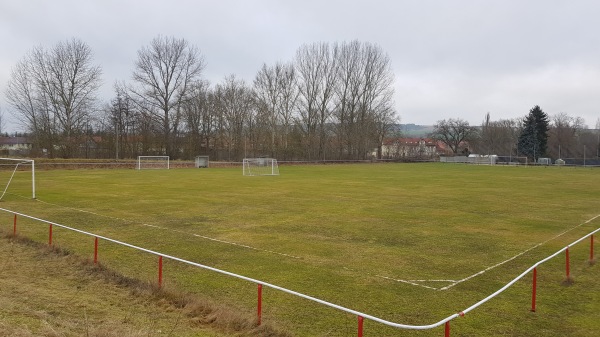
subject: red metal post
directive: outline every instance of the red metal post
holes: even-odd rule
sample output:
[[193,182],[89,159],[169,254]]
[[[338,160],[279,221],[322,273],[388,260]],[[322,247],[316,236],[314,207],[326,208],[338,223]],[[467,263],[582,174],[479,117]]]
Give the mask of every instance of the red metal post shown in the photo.
[[158,287],[160,288],[162,287],[163,267],[163,260],[162,256],[159,256],[158,264],[159,262],[158,271]]
[[569,248],[567,245],[566,252],[566,275],[567,279],[570,279],[570,271],[569,252]]
[[534,312],[536,311],[536,300],[537,280],[537,268],[534,268],[533,271],[532,291],[532,304],[531,311]]
[[94,246],[94,264],[97,264],[98,250],[98,239],[99,238],[95,237]]
[[445,323],[445,337],[450,337],[450,325],[449,321]]
[[[594,259],[594,236],[592,233],[590,243],[590,261],[593,261]],[[16,216],[15,214],[15,218],[16,220]]]
[[13,227],[13,235],[16,236],[17,220],[17,216],[18,215],[14,214]]
[[257,324],[260,325],[261,325],[262,312],[262,284],[258,284],[258,294],[257,313]]
[[47,244],[52,245],[52,231],[53,227],[51,223],[49,226],[49,243]]
[[363,337],[363,330],[364,318],[362,316],[358,316],[358,337]]

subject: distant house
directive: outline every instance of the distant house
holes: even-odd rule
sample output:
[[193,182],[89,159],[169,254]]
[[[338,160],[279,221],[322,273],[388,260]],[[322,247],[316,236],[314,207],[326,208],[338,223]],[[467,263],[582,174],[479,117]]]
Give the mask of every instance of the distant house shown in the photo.
[[390,138],[385,140],[382,146],[382,158],[390,159],[413,158],[432,158],[438,156],[440,152],[443,152],[443,147],[439,142],[430,138]]
[[29,155],[32,148],[32,142],[26,137],[0,137],[0,155],[9,155],[24,156]]

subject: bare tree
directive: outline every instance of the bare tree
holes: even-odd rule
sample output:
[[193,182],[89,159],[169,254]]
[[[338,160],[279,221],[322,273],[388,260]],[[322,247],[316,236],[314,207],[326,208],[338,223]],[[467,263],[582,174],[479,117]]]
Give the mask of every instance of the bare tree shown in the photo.
[[133,74],[133,79],[136,85],[129,88],[131,95],[142,112],[146,115],[148,120],[154,122],[163,138],[162,145],[166,154],[174,157],[178,156],[176,143],[182,120],[182,108],[184,103],[188,98],[191,85],[197,81],[204,67],[204,60],[197,48],[189,44],[186,40],[159,36],[153,39],[148,47],[144,47],[138,51],[138,57]]
[[397,120],[395,111],[392,105],[393,90],[392,86],[393,82],[393,74],[389,57],[377,46],[369,44],[364,44],[363,48],[364,72],[365,81],[362,95],[360,102],[360,121],[362,125],[362,130],[370,130],[359,134],[359,156],[365,156],[370,148],[377,147],[377,156],[381,159],[381,147],[384,139],[393,124]]
[[215,94],[210,90],[208,81],[197,81],[192,87],[190,91],[189,98],[184,105],[184,113],[187,137],[187,143],[184,148],[184,152],[188,158],[201,154],[206,155],[212,155],[216,134],[216,128],[218,119],[217,110],[215,106]]
[[5,131],[6,123],[5,115],[4,114],[1,107],[0,108],[0,134],[1,134]]
[[494,154],[504,156],[509,156],[516,155],[517,140],[520,133],[520,119],[507,120],[503,119],[496,121],[491,120],[490,113],[487,113],[482,124],[477,137],[473,137],[472,144],[476,152],[482,154]]
[[330,47],[325,43],[316,43],[311,45],[305,45],[299,48],[296,55],[296,68],[299,78],[298,82],[299,94],[299,114],[297,122],[303,133],[308,159],[323,159],[327,132],[326,128],[333,109],[333,97],[336,78],[336,60]]
[[290,148],[290,134],[292,130],[294,118],[298,103],[299,93],[297,82],[297,74],[292,63],[283,65],[279,78],[278,85],[281,98],[279,102],[278,113],[279,119],[281,123],[281,146],[284,152],[284,159],[287,159],[293,149]]
[[506,141],[505,137],[504,128],[497,122],[491,120],[489,111],[485,116],[484,120],[482,123],[480,131],[478,135],[477,142],[477,146],[476,151],[481,154],[501,154],[500,149]]
[[107,125],[114,137],[110,147],[115,149],[115,158],[134,158],[139,155],[138,150],[139,141],[136,138],[136,125],[143,125],[140,121],[140,114],[136,107],[136,105],[131,98],[125,84],[115,83],[115,91],[116,95],[111,101],[105,110],[107,115],[108,120]]
[[278,63],[274,66],[268,67],[265,63],[254,79],[254,91],[258,112],[262,116],[268,127],[267,132],[267,140],[270,144],[270,148],[271,156],[278,157],[278,150],[281,149],[285,158],[288,151],[288,137],[293,120],[293,114],[297,104],[298,94],[298,90],[296,82],[296,73],[293,65]]
[[475,134],[475,129],[471,127],[467,121],[460,119],[450,119],[446,120],[439,120],[434,126],[434,130],[432,134],[433,138],[441,141],[447,145],[451,149],[454,154],[459,153],[459,148],[472,138]]
[[265,63],[257,74],[254,80],[254,93],[259,114],[261,114],[265,121],[267,126],[266,133],[267,140],[270,144],[270,150],[271,156],[275,157],[276,147],[275,143],[276,135],[276,128],[279,123],[278,118],[278,110],[280,103],[281,95],[278,81],[282,71],[282,67],[279,63],[272,67],[268,67]]
[[38,146],[42,146],[50,151],[50,155],[53,155],[54,146],[58,146],[61,155],[65,157],[73,157],[80,141],[88,126],[91,116],[96,110],[96,93],[100,85],[101,68],[92,64],[92,52],[89,46],[80,40],[73,39],[58,44],[52,49],[47,51],[40,47],[35,48],[13,68],[6,94],[9,102],[34,136]]
[[585,128],[585,123],[583,119],[579,117],[572,117],[563,112],[555,115],[551,117],[551,123],[548,135],[548,154],[554,158],[571,158],[578,157],[583,155],[582,146],[580,146],[580,136]]
[[242,80],[238,80],[233,74],[226,77],[222,83],[217,85],[215,89],[216,109],[220,117],[219,119],[220,139],[224,148],[227,152],[227,160],[239,160],[246,156],[249,151],[253,151],[258,145],[252,137],[255,133],[252,130],[255,124],[254,115],[254,106],[253,94],[249,86]]

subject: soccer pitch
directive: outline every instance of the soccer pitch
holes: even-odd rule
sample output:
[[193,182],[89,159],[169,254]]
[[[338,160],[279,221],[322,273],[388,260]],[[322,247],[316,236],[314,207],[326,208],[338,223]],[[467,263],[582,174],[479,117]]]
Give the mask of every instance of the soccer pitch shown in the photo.
[[[26,173],[18,172],[2,202],[2,207],[220,269],[251,277],[397,323],[426,325],[462,310],[492,293],[533,264],[600,226],[600,170],[587,168],[474,166],[432,163],[426,164],[373,164],[280,166],[281,176],[243,177],[240,168],[149,170],[37,170],[37,200],[31,200]],[[539,269],[538,313],[529,313],[531,290],[530,277],[518,282],[511,289],[462,318],[452,321],[452,336],[481,335],[505,335],[586,336],[600,328],[596,315],[600,306],[598,266],[587,266],[588,244],[580,244],[571,248],[573,285],[566,288],[560,284],[564,276],[564,258],[558,256]],[[300,336],[356,336],[356,317],[266,288],[263,293],[263,318]],[[164,266],[164,286],[188,290],[252,313],[256,305],[256,285],[172,262]],[[100,262],[131,276],[155,281],[156,263],[154,257],[106,243],[100,245]],[[425,331],[398,330],[365,320],[365,336],[442,336],[443,327]],[[55,230],[54,243],[89,257],[92,251],[90,239],[64,230]],[[47,240],[47,226],[22,219],[18,233],[42,241]],[[10,215],[4,213],[4,223],[9,223]]]

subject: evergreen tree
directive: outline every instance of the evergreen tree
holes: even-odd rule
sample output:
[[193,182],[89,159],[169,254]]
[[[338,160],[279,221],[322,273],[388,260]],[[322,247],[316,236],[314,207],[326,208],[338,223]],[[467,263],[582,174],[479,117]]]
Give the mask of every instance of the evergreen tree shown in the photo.
[[547,115],[538,105],[532,108],[524,120],[523,129],[518,140],[518,148],[520,153],[534,160],[546,154],[549,126],[549,119]]

